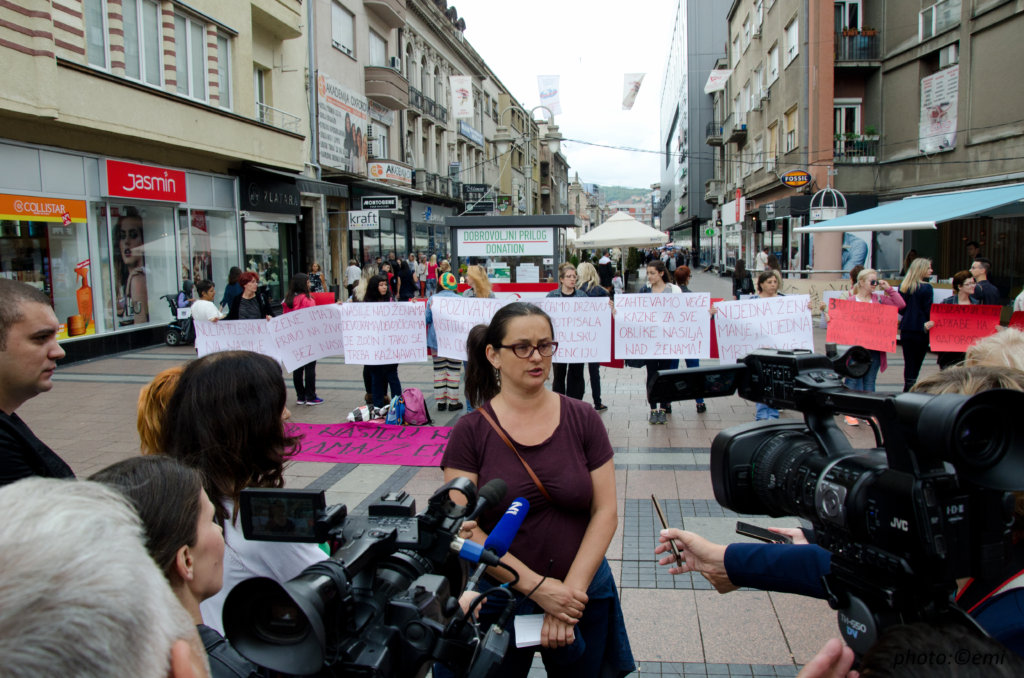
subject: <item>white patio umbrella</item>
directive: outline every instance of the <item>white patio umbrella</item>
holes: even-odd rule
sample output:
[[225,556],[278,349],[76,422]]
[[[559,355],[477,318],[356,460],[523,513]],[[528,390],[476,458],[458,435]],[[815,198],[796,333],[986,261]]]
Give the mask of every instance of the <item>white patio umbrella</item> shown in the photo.
[[624,212],[618,212],[596,228],[576,238],[574,245],[577,249],[599,249],[617,247],[647,247],[663,245],[669,240],[667,235],[635,219]]

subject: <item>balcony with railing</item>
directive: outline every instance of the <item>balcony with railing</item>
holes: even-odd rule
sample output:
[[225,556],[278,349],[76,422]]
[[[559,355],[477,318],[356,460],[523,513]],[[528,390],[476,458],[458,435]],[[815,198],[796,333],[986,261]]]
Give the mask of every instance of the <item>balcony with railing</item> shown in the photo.
[[389,67],[377,66],[367,66],[364,68],[365,90],[367,98],[392,110],[401,110],[409,106],[409,87],[407,79],[397,70]]
[[846,62],[866,62],[881,61],[881,35],[876,29],[845,29],[835,33],[835,61],[838,66],[842,66]]
[[298,133],[302,119],[298,116],[281,110],[261,102],[256,102],[256,111],[259,122],[281,129],[292,132]]
[[432,117],[436,117],[436,105],[434,100],[430,97],[424,96],[423,99],[423,109],[426,114]]
[[723,136],[725,141],[730,143],[734,142],[741,143],[747,138],[747,127],[745,118],[745,114],[731,113],[726,119],[723,125]]
[[724,191],[724,180],[717,178],[713,178],[705,181],[705,194],[704,198],[706,203],[713,204],[718,204],[721,196]]
[[423,96],[420,90],[411,86],[409,88],[409,103],[411,107],[421,111],[423,110]]
[[715,146],[720,146],[723,144],[722,127],[722,122],[716,120],[707,123],[705,137],[706,135],[706,145]]
[[879,148],[879,136],[875,134],[859,134],[848,133],[837,135],[834,140],[834,148],[833,157],[835,162],[842,163],[863,164],[876,162]]
[[436,111],[437,113],[436,117],[442,124],[447,124],[448,120],[448,112],[447,108],[443,106],[438,103],[436,106]]

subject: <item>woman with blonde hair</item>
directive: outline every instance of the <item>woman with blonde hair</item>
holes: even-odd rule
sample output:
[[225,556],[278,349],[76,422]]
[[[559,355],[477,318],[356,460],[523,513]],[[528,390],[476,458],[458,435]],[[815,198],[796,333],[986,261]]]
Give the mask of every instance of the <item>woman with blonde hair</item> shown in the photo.
[[467,282],[472,286],[462,294],[466,297],[494,298],[490,281],[487,276],[486,270],[480,265],[473,265],[468,267],[466,275]]
[[968,366],[983,365],[997,367],[1008,367],[1024,371],[1024,332],[1013,328],[1000,328],[997,332],[976,342],[966,351],[964,364]]
[[909,391],[917,380],[924,359],[928,351],[929,343],[925,324],[929,319],[933,296],[933,287],[925,281],[932,275],[932,265],[929,259],[918,257],[910,265],[906,276],[900,285],[899,290],[905,302],[905,306],[900,331],[900,340],[903,349],[904,363],[904,392]]
[[365,297],[367,286],[372,278],[378,274],[378,269],[375,264],[369,263],[363,267],[360,279],[353,290],[351,300],[354,301],[362,301]]

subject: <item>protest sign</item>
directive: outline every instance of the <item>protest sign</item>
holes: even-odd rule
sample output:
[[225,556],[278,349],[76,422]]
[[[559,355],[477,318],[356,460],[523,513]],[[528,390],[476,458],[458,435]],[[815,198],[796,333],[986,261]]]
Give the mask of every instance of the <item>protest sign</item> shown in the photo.
[[341,306],[342,316],[342,328],[345,362],[349,364],[376,365],[426,361],[427,357],[425,323],[425,306],[421,303],[407,302],[375,303],[346,303]]
[[716,326],[720,364],[732,364],[752,351],[760,348],[779,349],[804,349],[813,350],[813,339],[811,315],[808,305],[809,295],[788,295],[742,301],[728,301],[717,303]]
[[199,357],[215,352],[231,350],[244,350],[259,353],[280,360],[270,329],[270,323],[264,319],[240,320],[201,321],[195,323],[196,337],[195,346]]
[[535,299],[530,302],[545,311],[551,318],[554,329],[554,340],[560,344],[552,360],[557,363],[579,363],[602,362],[609,360],[611,355],[611,311],[608,297],[556,297],[552,298]]
[[995,333],[1000,320],[1001,307],[994,305],[974,305],[946,304],[932,304],[930,318],[935,324],[929,331],[930,348],[934,352],[948,352],[963,353],[979,339]]
[[326,356],[342,355],[343,349],[341,306],[333,304],[305,308],[273,318],[268,324],[278,353],[286,369],[290,371]]
[[1024,311],[1015,311],[1012,315],[1008,325],[1009,327],[1024,331]]
[[300,451],[289,459],[300,461],[359,464],[364,463],[412,466],[438,466],[452,428],[444,427],[387,425],[369,422],[324,424],[292,423],[285,424],[289,435],[301,436]]
[[493,316],[504,303],[496,299],[453,296],[438,294],[430,298],[432,321],[438,345],[437,350],[439,356],[463,361],[467,360],[465,344],[470,329],[478,324],[489,324]]
[[705,293],[671,294],[624,294],[616,295],[615,357],[625,359],[663,360],[691,358],[709,358],[711,344],[709,307],[710,295]]
[[830,298],[828,302],[829,321],[826,336],[826,342],[844,345],[858,345],[868,349],[890,353],[896,350],[898,311],[895,306],[878,303],[865,303],[850,299]]

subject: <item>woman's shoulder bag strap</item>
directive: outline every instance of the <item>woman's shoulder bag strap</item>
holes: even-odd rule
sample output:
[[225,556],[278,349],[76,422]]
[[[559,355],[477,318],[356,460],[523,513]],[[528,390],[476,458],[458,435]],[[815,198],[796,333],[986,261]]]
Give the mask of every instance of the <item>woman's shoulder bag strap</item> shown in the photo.
[[508,437],[501,429],[496,422],[487,412],[484,407],[480,407],[477,411],[481,414],[507,446],[514,452],[533,481],[541,493],[549,502],[554,503],[548,492],[530,466],[520,454],[515,446]]

